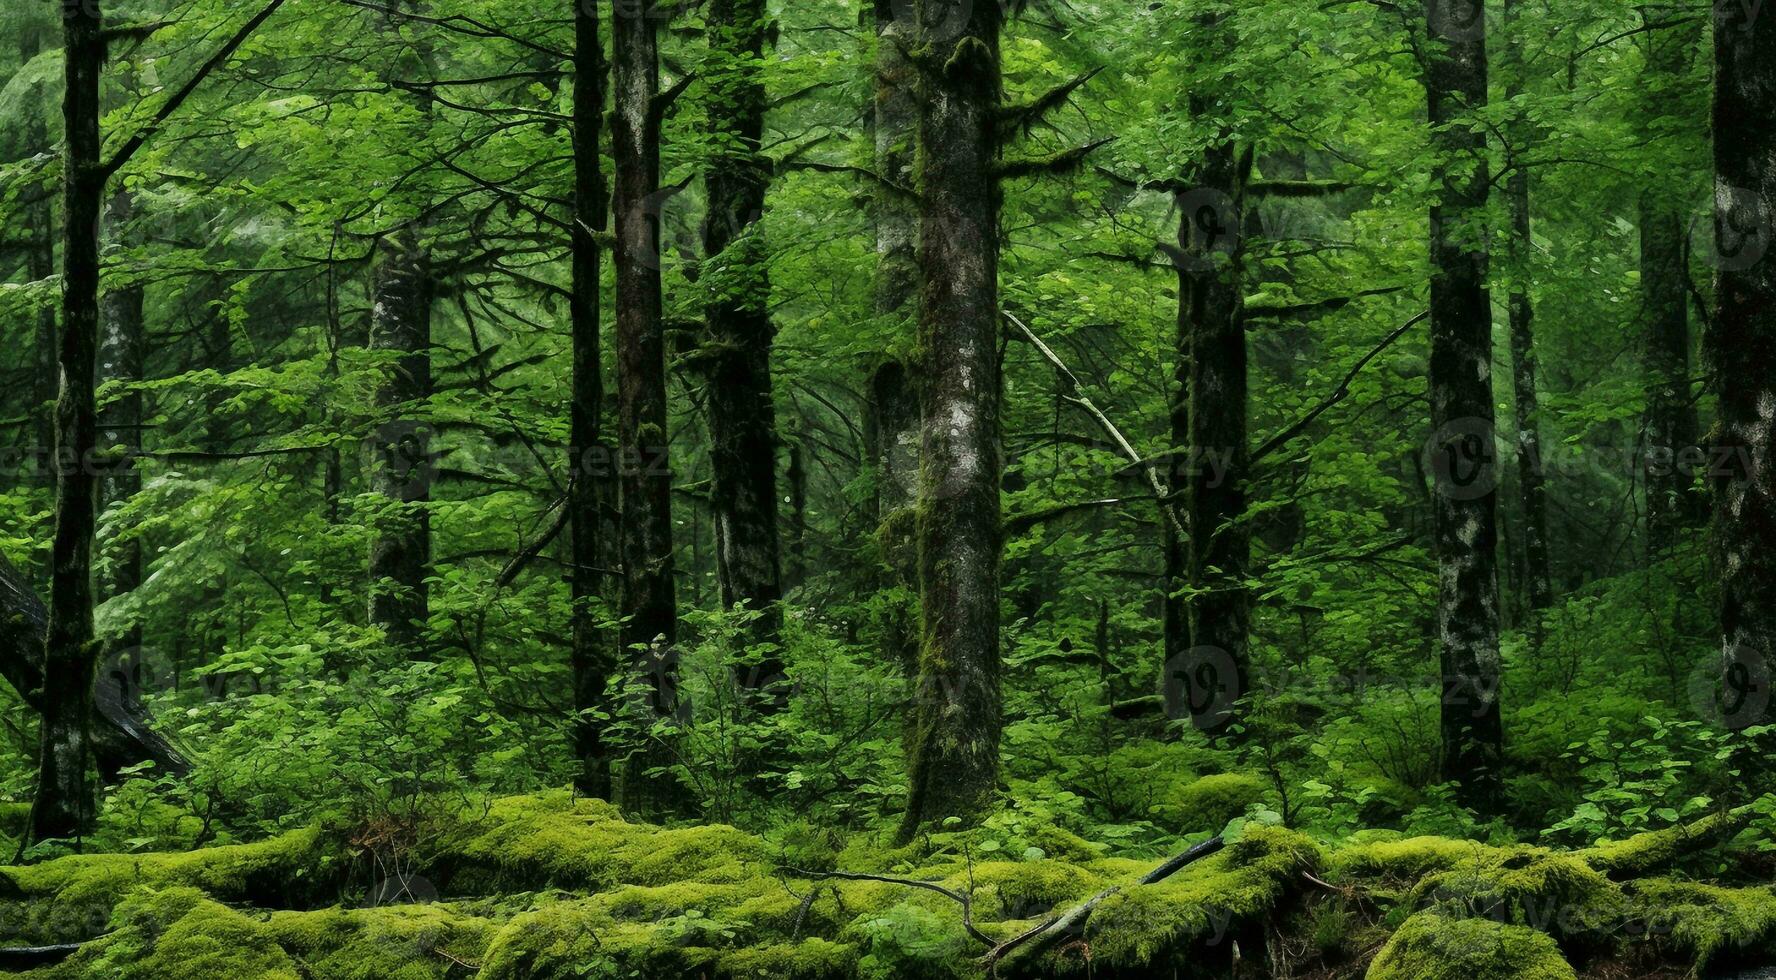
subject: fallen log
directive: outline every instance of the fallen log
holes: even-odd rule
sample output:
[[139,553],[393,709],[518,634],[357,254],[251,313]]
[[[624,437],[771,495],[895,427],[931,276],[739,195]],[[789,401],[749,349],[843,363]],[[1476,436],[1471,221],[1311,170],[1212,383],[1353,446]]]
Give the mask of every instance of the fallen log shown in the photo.
[[[1037,955],[1065,937],[1078,934],[1095,910],[1105,901],[1122,891],[1122,886],[1116,886],[1104,890],[1082,904],[1066,912],[1048,919],[1027,931],[995,946],[983,958],[983,963],[990,971],[995,971],[1001,962]],[[1168,860],[1139,879],[1137,885],[1151,885],[1165,880],[1192,863],[1221,851],[1226,845],[1221,837],[1215,837],[1194,846]]]
[[[121,769],[151,760],[158,771],[182,774],[189,770],[189,761],[171,742],[153,729],[146,711],[133,695],[125,679],[100,671],[93,688],[95,710],[93,741],[96,761],[102,774],[113,776]],[[23,574],[0,554],[0,675],[33,710],[40,710],[43,681],[44,638],[48,611]]]

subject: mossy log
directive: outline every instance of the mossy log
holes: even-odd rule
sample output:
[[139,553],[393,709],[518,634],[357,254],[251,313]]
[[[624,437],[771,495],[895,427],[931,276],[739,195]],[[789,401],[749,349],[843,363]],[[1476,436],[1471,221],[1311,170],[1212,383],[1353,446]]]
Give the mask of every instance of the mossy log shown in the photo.
[[[1374,948],[1322,975],[1486,980],[1493,975],[1563,980],[1584,963],[1643,962],[1696,971],[1754,962],[1776,939],[1776,893],[1769,887],[1731,888],[1656,878],[1615,881],[1624,854],[1663,851],[1676,835],[1651,835],[1576,853],[1440,839],[1366,839],[1331,851],[1288,829],[1249,826],[1215,854],[1211,844],[1156,869],[1152,859],[1109,858],[1061,828],[1049,828],[1055,846],[1021,860],[981,860],[964,835],[938,835],[895,849],[860,836],[810,874],[792,871],[774,844],[721,825],[663,828],[626,821],[609,805],[558,794],[498,799],[426,828],[419,845],[399,855],[403,896],[437,897],[424,903],[354,907],[391,892],[363,874],[389,857],[359,853],[349,828],[314,828],[259,842],[182,853],[74,856],[0,872],[0,946],[79,944],[63,962],[37,965],[23,975],[41,978],[463,978],[900,978],[1225,976],[1237,938],[1249,973],[1264,966],[1257,930],[1279,935],[1298,929],[1312,909],[1361,892],[1376,909]],[[990,964],[962,925],[953,895],[968,896],[971,924],[992,944],[1053,935],[1064,941],[1015,943],[1017,955]],[[908,888],[897,879],[919,880],[944,891]]]

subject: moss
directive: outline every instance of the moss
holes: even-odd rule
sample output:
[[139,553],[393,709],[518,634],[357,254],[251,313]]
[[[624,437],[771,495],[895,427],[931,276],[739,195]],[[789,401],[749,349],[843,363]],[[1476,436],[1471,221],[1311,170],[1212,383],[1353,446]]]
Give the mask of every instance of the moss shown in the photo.
[[1406,906],[1410,909],[1437,909],[1465,916],[1481,916],[1524,925],[1591,943],[1603,942],[1630,913],[1625,897],[1617,886],[1578,857],[1533,847],[1479,848],[1473,857],[1450,869],[1429,874],[1411,891]]
[[134,887],[191,886],[218,900],[289,906],[307,904],[337,886],[337,873],[346,863],[334,856],[331,842],[321,830],[313,828],[250,844],[220,846],[179,853],[73,855],[31,866],[0,869],[0,937],[11,943],[45,943],[75,941],[100,933],[120,900]]
[[766,859],[766,848],[759,839],[722,824],[670,829],[625,821],[615,807],[598,800],[577,799],[564,792],[495,800],[484,813],[465,818],[444,829],[415,855],[420,867],[442,886],[458,894],[533,890],[550,887],[596,889],[625,884],[657,885],[680,881],[731,883],[757,876]]
[[1431,872],[1446,870],[1473,859],[1488,848],[1475,842],[1438,837],[1419,837],[1401,840],[1380,840],[1338,850],[1332,858],[1331,869],[1338,879],[1378,879],[1383,881],[1406,882],[1414,881]]
[[1731,889],[1700,884],[1653,880],[1635,884],[1635,897],[1645,916],[1643,920],[1648,937],[1661,947],[1690,959],[1697,976],[1718,960],[1732,960],[1757,954],[1766,955],[1776,940],[1776,890],[1768,888]]
[[208,898],[196,888],[176,887],[161,890],[146,888],[136,891],[119,905],[115,932],[102,941],[90,945],[56,971],[57,976],[149,980],[176,976],[184,980],[238,980],[251,977],[260,980],[295,980],[303,976],[294,960],[267,935],[260,922]]
[[1366,975],[1371,980],[1576,980],[1576,974],[1549,936],[1527,928],[1483,919],[1453,919],[1428,911],[1411,917],[1396,933],[1373,962]]
[[[1268,917],[1301,880],[1302,873],[1318,869],[1320,851],[1306,836],[1279,828],[1249,828],[1243,837],[1221,853],[1190,866],[1172,878],[1154,885],[1129,887],[1102,903],[1088,924],[1087,935],[1094,963],[1127,969],[1154,969],[1187,961],[1202,947],[1220,947],[1243,927]],[[1056,968],[1065,969],[1064,950]]]
[[1268,788],[1261,778],[1247,773],[1224,773],[1202,777],[1182,788],[1169,807],[1162,810],[1163,815],[1175,824],[1174,829],[1184,833],[1218,832],[1232,820],[1245,814],[1248,808],[1264,799]]
[[1726,840],[1748,823],[1751,815],[1749,810],[1718,812],[1692,823],[1634,836],[1622,841],[1602,843],[1577,853],[1594,868],[1613,877],[1626,877],[1672,866],[1691,854],[1706,848],[1697,846]]
[[497,924],[448,905],[397,905],[371,909],[273,913],[263,927],[266,935],[301,962],[305,975],[330,980],[430,980],[448,975],[453,967],[479,962],[497,930]]

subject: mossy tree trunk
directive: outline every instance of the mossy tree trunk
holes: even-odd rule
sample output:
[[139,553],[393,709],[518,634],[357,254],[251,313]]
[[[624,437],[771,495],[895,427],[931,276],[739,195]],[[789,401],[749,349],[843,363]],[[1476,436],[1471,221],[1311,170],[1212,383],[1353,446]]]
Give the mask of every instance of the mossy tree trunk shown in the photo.
[[[1523,573],[1522,596],[1532,618],[1553,602],[1546,480],[1542,464],[1537,354],[1534,339],[1534,309],[1529,272],[1533,254],[1530,177],[1526,158],[1533,135],[1531,125],[1520,117],[1512,120],[1512,158],[1505,186],[1510,226],[1508,241],[1511,274],[1507,301],[1517,438],[1518,490],[1522,516]],[[1522,95],[1529,71],[1522,45],[1521,0],[1506,0],[1504,6],[1506,98],[1513,101]]]
[[[1772,247],[1772,228],[1776,226],[1776,17],[1767,9],[1760,15],[1730,4],[1716,11],[1713,124],[1715,165],[1716,307],[1707,345],[1719,407],[1712,455],[1725,455],[1737,464],[1717,481],[1715,505],[1717,564],[1720,576],[1724,721],[1734,730],[1770,723],[1771,665],[1776,657],[1776,408],[1776,259]],[[1748,798],[1769,788],[1771,767],[1767,750],[1741,760],[1748,770],[1744,788]]]
[[100,327],[100,231],[105,181],[100,142],[100,82],[107,54],[99,0],[62,7],[65,59],[63,106],[65,128],[63,192],[62,321],[58,342],[59,388],[55,420],[55,521],[41,703],[41,753],[28,837],[33,840],[74,837],[90,827],[95,816],[94,786],[89,776],[96,654],[91,563],[99,483],[95,366]]
[[1495,443],[1495,406],[1492,381],[1492,315],[1486,280],[1484,225],[1488,186],[1485,136],[1466,121],[1487,102],[1486,32],[1483,0],[1427,0],[1428,44],[1425,74],[1437,167],[1438,201],[1431,209],[1430,394],[1433,435],[1426,451],[1432,456],[1434,524],[1440,579],[1437,620],[1441,681],[1441,776],[1461,783],[1464,801],[1481,810],[1494,806],[1503,746],[1498,696],[1500,675],[1496,505],[1499,469]]
[[[873,288],[874,311],[884,321],[898,324],[907,318],[919,289],[917,197],[912,193],[919,108],[916,70],[905,49],[918,34],[909,9],[890,0],[874,0],[875,49],[873,98],[875,185],[871,196],[877,264]],[[920,433],[918,396],[912,375],[899,357],[888,357],[876,366],[869,380],[868,431],[871,435],[871,463],[876,469],[875,526],[887,569],[880,582],[882,588],[916,591],[916,571],[907,557],[912,549],[907,533],[912,523],[905,519],[915,504]],[[913,676],[917,662],[918,639],[909,603],[889,603],[884,605],[881,638],[883,659]]]
[[770,360],[775,329],[769,313],[768,256],[761,223],[771,166],[760,150],[766,109],[762,71],[769,17],[764,0],[711,0],[706,19],[711,65],[706,73],[707,109],[717,144],[706,175],[707,211],[702,231],[704,262],[699,281],[712,294],[705,312],[708,336],[700,361],[707,381],[705,409],[710,434],[711,494],[721,603],[725,610],[739,606],[756,614],[747,635],[755,655],[736,674],[758,708],[771,709],[780,703],[782,663],[779,653],[783,585],[779,550],[776,418]]
[[[645,726],[673,717],[678,709],[676,649],[677,621],[667,420],[667,398],[659,246],[659,71],[656,28],[661,9],[649,4],[620,3],[613,6],[613,84],[612,148],[615,182],[616,331],[622,530],[621,642],[644,694],[645,708],[635,720]],[[667,746],[651,736],[627,759],[619,792],[623,807],[633,813],[657,814],[677,807],[677,782],[670,774],[648,772],[671,762]]]
[[910,793],[900,837],[910,839],[923,825],[952,816],[973,819],[991,803],[998,782],[1001,711],[999,629],[1000,499],[1000,317],[997,287],[999,232],[998,142],[995,123],[1001,100],[999,45],[1002,12],[998,3],[962,4],[925,0],[919,4],[922,97],[919,136],[921,193],[919,338],[922,416],[918,527],[922,634],[914,729],[909,761]]
[[[1656,182],[1643,191],[1638,202],[1641,290],[1646,342],[1643,365],[1647,395],[1643,448],[1648,552],[1654,558],[1668,554],[1685,530],[1702,526],[1707,520],[1707,498],[1696,485],[1694,468],[1684,462],[1694,458],[1699,441],[1699,427],[1691,383],[1692,347],[1688,316],[1689,288],[1687,227],[1679,205]],[[1689,69],[1689,49],[1698,39],[1682,26],[1649,31],[1644,41],[1649,93],[1658,93],[1648,111],[1652,118]]]
[[592,713],[608,713],[607,684],[615,670],[613,638],[604,627],[605,611],[599,601],[609,596],[610,579],[605,568],[602,535],[613,461],[602,430],[604,393],[601,339],[601,253],[595,234],[606,229],[606,194],[599,149],[604,97],[604,68],[596,5],[572,0],[575,30],[573,142],[575,171],[571,241],[572,298],[571,303],[572,376],[568,499],[571,566],[571,659],[575,709],[579,714],[573,728],[579,792],[608,800],[612,794],[610,756],[604,737],[606,722]]

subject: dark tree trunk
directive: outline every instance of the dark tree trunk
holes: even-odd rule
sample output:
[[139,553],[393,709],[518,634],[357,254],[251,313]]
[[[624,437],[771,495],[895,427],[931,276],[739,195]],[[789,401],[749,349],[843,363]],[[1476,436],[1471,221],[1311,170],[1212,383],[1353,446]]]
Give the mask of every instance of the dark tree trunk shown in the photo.
[[[1518,486],[1523,514],[1522,537],[1524,556],[1523,595],[1532,618],[1553,603],[1546,487],[1539,430],[1538,361],[1534,342],[1533,305],[1529,290],[1529,266],[1533,252],[1531,228],[1530,181],[1525,156],[1532,134],[1526,121],[1515,122],[1513,151],[1518,155],[1505,185],[1510,221],[1510,288],[1507,302],[1513,370],[1513,392],[1516,411]],[[1507,98],[1521,96],[1527,74],[1520,34],[1518,0],[1507,0],[1505,6],[1507,41]]]
[[430,521],[429,506],[432,481],[431,432],[426,409],[432,386],[430,357],[432,284],[428,258],[416,227],[409,225],[384,236],[376,245],[369,348],[399,354],[376,394],[376,405],[383,420],[373,438],[371,486],[389,505],[375,527],[370,550],[369,622],[383,630],[391,646],[409,656],[425,655],[425,623],[429,616]]
[[92,552],[98,492],[95,365],[100,325],[99,237],[105,182],[101,159],[99,89],[106,56],[99,2],[63,6],[65,60],[64,119],[65,126],[62,325],[58,342],[59,389],[55,423],[56,508],[41,704],[41,755],[29,837],[33,840],[74,837],[90,827],[95,816],[94,788],[88,770],[92,755],[93,693],[97,651],[93,634]]
[[1668,553],[1684,529],[1697,527],[1705,521],[1706,498],[1694,485],[1694,470],[1683,463],[1697,451],[1698,421],[1692,390],[1687,278],[1686,229],[1682,216],[1668,205],[1654,201],[1650,192],[1639,203],[1641,291],[1647,328],[1644,364],[1647,398],[1644,441],[1648,550],[1655,557]]
[[[108,289],[102,299],[102,333],[99,350],[99,383],[138,383],[144,378],[144,289],[139,283]],[[142,450],[143,397],[134,390],[115,397],[99,414],[102,446],[121,463],[109,474],[104,489],[106,504],[123,504],[141,490],[141,475],[135,464]],[[143,560],[140,542],[132,537],[116,542],[109,556],[110,573],[102,584],[104,600],[134,592],[142,582]],[[128,690],[139,690],[142,631],[138,623],[112,642],[105,658],[109,670],[118,671]],[[112,194],[109,223],[120,239],[132,216],[133,198],[126,190]]]
[[[57,395],[56,312],[52,304],[42,304],[35,314],[33,339],[36,370],[32,392],[35,444],[32,448],[39,472],[45,483],[53,486],[54,476],[51,453],[55,436],[54,405]],[[46,190],[31,188],[26,191],[31,196],[24,210],[25,226],[31,236],[26,253],[26,274],[29,281],[42,282],[54,275],[55,265],[53,196]],[[33,92],[23,136],[23,151],[27,155],[52,151],[52,147],[36,107],[45,99],[42,87],[38,86]],[[41,48],[41,33],[29,27],[20,33],[21,66],[35,59]]]
[[[638,720],[643,726],[675,715],[678,709],[676,652],[677,626],[667,420],[667,401],[659,245],[659,100],[656,9],[652,5],[620,3],[613,6],[613,112],[612,153],[615,170],[616,328],[623,570],[621,644],[630,657],[633,672],[645,689],[646,709]],[[651,736],[625,763],[620,795],[624,808],[636,814],[657,814],[677,808],[681,799],[676,779],[668,774],[649,775],[648,770],[670,763],[667,747]]]
[[1173,457],[1174,489],[1182,493],[1188,541],[1184,545],[1188,649],[1168,670],[1179,681],[1193,726],[1215,732],[1237,717],[1237,700],[1250,694],[1248,646],[1252,598],[1245,584],[1250,548],[1250,531],[1244,520],[1248,447],[1248,384],[1240,241],[1247,160],[1228,142],[1208,151],[1193,190],[1180,194],[1180,292],[1176,357],[1187,384],[1185,418],[1188,435],[1182,455]]
[[[1691,338],[1688,319],[1688,256],[1686,223],[1677,202],[1649,187],[1639,201],[1641,294],[1646,327],[1644,367],[1647,396],[1644,443],[1648,551],[1655,558],[1667,554],[1685,531],[1706,524],[1708,503],[1705,493],[1696,484],[1694,466],[1685,464],[1698,452],[1699,428],[1691,381]],[[1650,91],[1669,93],[1689,68],[1689,47],[1700,39],[1682,27],[1648,32],[1645,45]]]
[[918,531],[923,636],[909,770],[910,795],[900,837],[908,840],[924,825],[951,816],[974,819],[990,804],[998,785],[1001,714],[999,627],[1001,524],[1000,366],[997,280],[1000,192],[995,171],[999,151],[994,122],[1001,100],[999,41],[1002,8],[995,2],[956,6],[928,1],[920,4],[920,47],[928,49],[920,122],[921,206],[919,348],[925,359],[921,370],[922,431]]
[[[431,570],[430,506],[433,472],[429,402],[432,392],[432,306],[435,287],[427,245],[422,240],[422,219],[413,219],[379,238],[374,250],[368,348],[398,354],[391,371],[375,393],[381,423],[372,443],[370,484],[389,503],[373,531],[369,561],[369,623],[383,630],[391,647],[411,658],[429,655],[426,624],[430,613],[428,578]],[[383,29],[391,42],[402,45],[392,71],[401,76],[429,75],[430,49],[426,43],[405,44],[394,29],[399,19],[393,12],[381,14]],[[422,114],[430,116],[431,95],[422,90],[411,96]]]
[[[1715,454],[1730,453],[1736,462],[1734,473],[1718,480],[1715,504],[1717,563],[1720,573],[1724,720],[1734,730],[1769,723],[1772,664],[1776,662],[1776,410],[1776,273],[1776,255],[1772,255],[1772,229],[1776,224],[1776,18],[1766,9],[1760,17],[1729,3],[1715,21],[1715,94],[1713,122],[1716,181],[1716,309],[1707,344],[1718,400]],[[1770,758],[1766,750],[1747,760],[1746,799],[1769,788]]]
[[575,30],[574,84],[574,226],[571,232],[572,264],[571,328],[573,349],[570,424],[569,520],[572,600],[571,629],[574,706],[579,715],[573,727],[575,753],[579,763],[575,787],[586,795],[610,800],[612,792],[609,752],[604,741],[605,722],[592,717],[593,712],[608,712],[607,684],[615,670],[613,639],[602,625],[606,613],[599,601],[609,596],[610,579],[605,570],[602,535],[612,458],[601,431],[604,396],[601,350],[601,256],[595,234],[606,229],[606,195],[600,157],[600,130],[604,99],[604,71],[596,5],[576,0],[573,5]]
[[1429,385],[1434,434],[1428,447],[1436,483],[1433,504],[1440,584],[1437,622],[1442,681],[1441,778],[1461,781],[1464,801],[1482,811],[1495,806],[1502,752],[1502,729],[1498,699],[1500,673],[1496,503],[1498,478],[1492,374],[1492,322],[1482,229],[1488,189],[1485,136],[1462,122],[1487,103],[1487,71],[1482,0],[1427,0],[1430,46],[1425,72],[1434,144],[1438,154],[1438,203],[1431,208],[1431,356]]
[[770,362],[774,329],[769,313],[768,256],[761,224],[770,165],[760,150],[765,114],[765,93],[761,76],[768,17],[765,0],[711,0],[706,21],[713,68],[707,73],[709,125],[718,142],[706,176],[708,208],[703,230],[704,259],[700,281],[713,297],[705,312],[709,338],[701,359],[707,382],[705,408],[709,427],[712,479],[709,499],[714,522],[721,604],[725,610],[739,606],[758,614],[747,634],[757,661],[737,667],[737,676],[762,709],[780,704],[772,691],[781,679],[782,572],[779,552],[776,419]]

